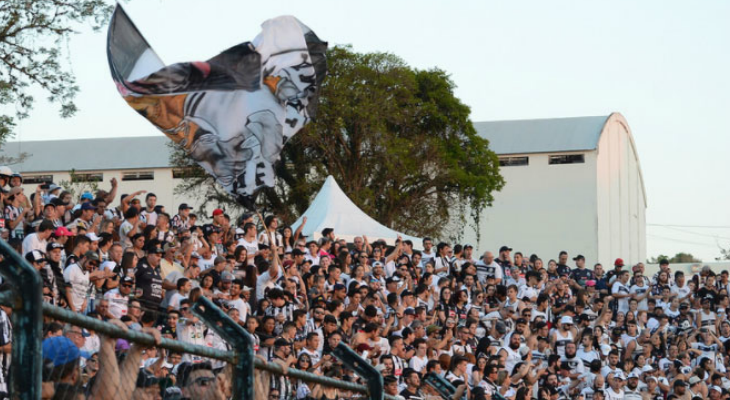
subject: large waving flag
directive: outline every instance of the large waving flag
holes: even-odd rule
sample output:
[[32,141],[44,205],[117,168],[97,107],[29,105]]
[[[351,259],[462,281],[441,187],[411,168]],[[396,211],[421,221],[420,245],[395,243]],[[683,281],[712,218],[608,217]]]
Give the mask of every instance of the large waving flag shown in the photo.
[[251,42],[246,42],[228,49],[208,61],[165,65],[137,29],[121,7],[117,5],[110,23],[107,48],[110,69],[118,90],[128,104],[182,148],[229,192],[248,205],[259,188],[274,186],[273,163],[277,161],[284,144],[314,116],[318,90],[326,74],[326,57],[327,43],[320,40],[312,30],[292,16],[277,17],[262,23],[262,32]]

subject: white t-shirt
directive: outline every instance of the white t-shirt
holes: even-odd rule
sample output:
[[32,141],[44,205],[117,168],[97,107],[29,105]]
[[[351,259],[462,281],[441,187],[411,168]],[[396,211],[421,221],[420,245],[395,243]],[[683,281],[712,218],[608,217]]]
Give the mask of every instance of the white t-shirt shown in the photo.
[[47,241],[39,239],[37,233],[32,233],[24,238],[22,245],[22,254],[25,255],[29,252],[33,250],[38,250],[45,253],[46,251]]
[[[611,294],[630,294],[630,291],[628,287],[620,282],[617,281],[613,283]],[[629,310],[629,297],[626,297],[618,299],[618,311],[625,313]]]
[[156,224],[157,216],[158,216],[156,212],[155,211],[149,212],[145,209],[140,214],[145,218],[147,225],[151,225],[155,226]]
[[239,312],[239,320],[245,321],[248,315],[248,311],[249,307],[245,301],[239,297],[239,298],[227,301],[227,303],[230,308],[236,308]]
[[70,264],[64,271],[64,280],[72,286],[72,298],[74,305],[75,312],[84,312],[81,308],[85,300],[90,287],[89,273],[82,270],[78,264]]
[[414,355],[410,360],[409,363],[409,367],[420,373],[425,372],[425,369],[428,362],[429,361],[427,357],[421,358],[418,357]]
[[257,300],[260,300],[265,297],[265,293],[266,289],[270,289],[275,287],[275,280],[271,278],[268,271],[260,275],[257,279],[257,283],[256,292]]
[[134,226],[126,220],[124,220],[119,229],[120,243],[125,250],[130,247],[132,247],[132,243],[131,239],[128,235],[134,228]]
[[203,258],[199,259],[198,264],[201,273],[214,266],[214,262],[216,257],[215,255],[211,253],[210,257],[207,259]]
[[503,272],[501,266],[494,261],[488,265],[482,261],[476,262],[477,277],[481,283],[486,283],[487,277],[493,277],[498,280],[503,280]]
[[117,287],[106,292],[104,295],[104,299],[108,300],[109,306],[109,313],[117,319],[119,319],[123,316],[127,314],[128,308],[128,297],[121,295]]
[[187,299],[188,297],[179,293],[180,292],[177,292],[172,295],[168,304],[168,308],[171,307],[175,310],[179,310],[180,306],[180,302],[184,299]]
[[690,294],[691,290],[687,284],[685,283],[683,287],[680,288],[680,287],[676,285],[676,284],[671,287],[671,291],[672,293],[677,295],[680,299],[685,297],[689,294]]
[[[238,240],[237,245],[245,247],[249,256],[254,254],[259,251],[259,247],[258,241],[255,237],[252,242],[247,241],[244,236]],[[248,265],[254,265],[254,258],[248,258]]]
[[[638,296],[642,296],[651,289],[647,285],[642,286],[634,285],[630,287],[630,293]],[[648,311],[648,298],[643,298],[638,304],[638,310]]]

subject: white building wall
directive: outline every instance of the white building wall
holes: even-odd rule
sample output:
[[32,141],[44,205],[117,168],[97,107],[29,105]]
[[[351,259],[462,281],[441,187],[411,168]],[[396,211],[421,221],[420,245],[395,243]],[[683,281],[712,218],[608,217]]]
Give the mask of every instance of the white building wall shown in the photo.
[[[121,194],[130,194],[139,190],[155,193],[158,205],[164,205],[167,212],[171,215],[176,214],[178,205],[185,202],[196,208],[205,200],[199,196],[189,194],[175,195],[174,190],[181,180],[172,178],[172,168],[145,169],[144,171],[154,171],[154,180],[122,180],[122,176],[126,172],[139,171],[137,170],[116,170],[78,171],[78,173],[103,173],[103,182],[97,183],[99,189],[110,190],[111,186],[110,182],[112,178],[116,178],[118,182],[117,196],[112,206],[117,206],[121,200]],[[63,182],[71,182],[70,172],[57,172],[43,172],[23,173],[24,176],[53,175],[53,182],[59,185]],[[87,183],[75,183],[70,185],[74,193],[74,201],[77,202],[81,194],[85,191],[91,191],[92,186]],[[37,184],[23,184],[24,190],[28,196],[35,191]],[[138,196],[143,203],[146,193]]]
[[565,250],[572,256],[581,253],[589,260],[594,260],[598,257],[597,238],[596,195],[597,191],[596,172],[596,152],[585,152],[585,164],[548,165],[549,154],[509,155],[511,156],[529,156],[529,166],[501,167],[500,171],[506,182],[501,192],[496,193],[493,206],[484,210],[481,221],[481,240],[476,246],[476,234],[470,226],[465,231],[463,243],[473,243],[480,254],[488,250],[496,253],[501,245],[507,245],[527,256],[534,253],[541,257],[545,263],[552,258],[557,258],[560,251]]
[[597,178],[598,261],[610,266],[616,258],[622,258],[626,263],[631,264],[646,260],[646,252],[645,213],[646,203],[639,162],[626,120],[618,114],[613,114],[607,122],[598,144],[597,168],[596,172]]

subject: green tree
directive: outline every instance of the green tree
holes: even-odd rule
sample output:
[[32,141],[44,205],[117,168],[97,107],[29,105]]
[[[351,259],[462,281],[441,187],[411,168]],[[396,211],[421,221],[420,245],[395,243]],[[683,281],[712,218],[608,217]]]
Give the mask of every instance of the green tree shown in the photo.
[[664,255],[660,255],[647,260],[648,263],[654,264],[658,264],[661,260],[666,259],[671,263],[697,263],[703,261],[695,257],[690,253],[680,252],[671,257],[666,256]]
[[[415,70],[395,55],[384,53],[356,53],[349,47],[334,47],[328,51],[328,76],[320,90],[320,98],[316,119],[291,139],[284,148],[281,161],[276,166],[276,188],[265,190],[260,200],[263,208],[280,216],[286,223],[290,223],[308,208],[311,199],[328,175],[333,175],[346,194],[365,212],[385,225],[411,234],[444,237],[458,235],[469,220],[478,222],[478,213],[493,202],[493,192],[501,189],[505,182],[499,173],[498,157],[488,148],[488,141],[478,136],[469,118],[471,110],[454,95],[455,85],[446,72],[438,69]],[[209,199],[222,203],[231,202],[211,180],[197,172],[191,172],[195,177],[184,180],[179,190],[203,189]],[[178,151],[172,157],[173,164],[182,167],[191,165],[185,154]],[[459,226],[450,232],[448,226]]]
[[73,101],[78,89],[68,64],[64,43],[74,33],[76,28],[89,24],[97,31],[108,20],[112,7],[104,0],[3,0],[0,4],[0,105],[14,105],[15,113],[0,113],[0,144],[11,135],[17,119],[26,118],[35,101],[29,90],[32,86],[39,87],[47,94],[49,101],[60,104],[60,115],[64,117],[72,116],[77,109]]

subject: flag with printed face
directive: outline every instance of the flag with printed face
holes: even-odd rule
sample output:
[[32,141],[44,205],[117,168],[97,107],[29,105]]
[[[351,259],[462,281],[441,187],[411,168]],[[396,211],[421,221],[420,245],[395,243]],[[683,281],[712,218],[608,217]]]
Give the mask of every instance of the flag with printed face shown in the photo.
[[160,59],[135,26],[121,7],[117,5],[109,26],[107,49],[110,70],[118,91],[129,105],[159,129],[242,203],[251,206],[251,200],[260,188],[274,186],[273,164],[277,161],[284,144],[314,116],[319,88],[326,74],[326,58],[327,43],[319,39],[313,31],[292,16],[277,17],[262,23],[262,32],[252,41],[233,46],[207,61],[190,62],[167,65]]

